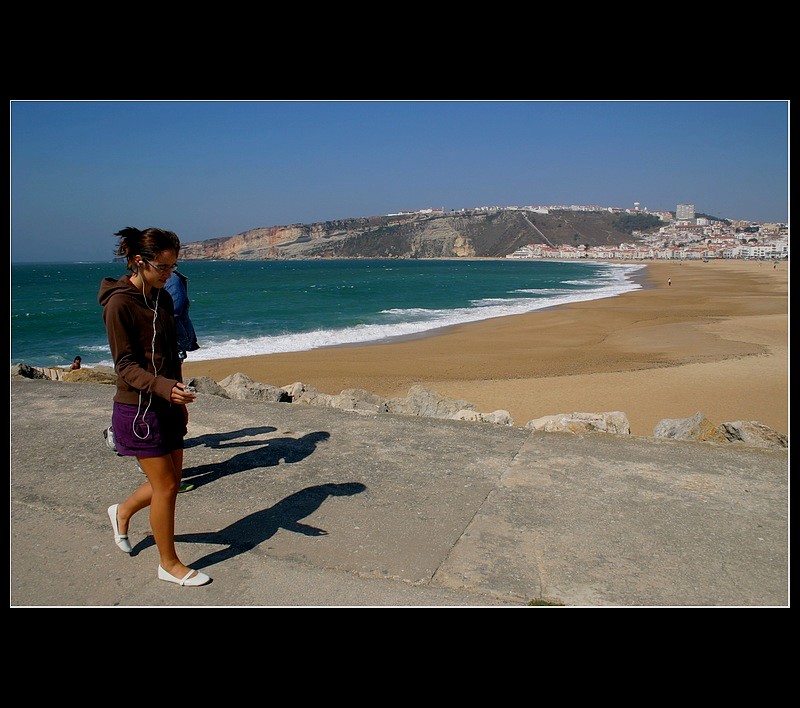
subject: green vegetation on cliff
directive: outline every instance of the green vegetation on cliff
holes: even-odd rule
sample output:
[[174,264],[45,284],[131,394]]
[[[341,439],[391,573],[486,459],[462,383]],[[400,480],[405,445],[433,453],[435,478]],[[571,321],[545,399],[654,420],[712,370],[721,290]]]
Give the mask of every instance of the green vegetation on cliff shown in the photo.
[[640,213],[625,213],[618,216],[614,222],[615,226],[622,231],[630,232],[635,231],[644,231],[659,227],[663,223],[659,217],[653,215]]

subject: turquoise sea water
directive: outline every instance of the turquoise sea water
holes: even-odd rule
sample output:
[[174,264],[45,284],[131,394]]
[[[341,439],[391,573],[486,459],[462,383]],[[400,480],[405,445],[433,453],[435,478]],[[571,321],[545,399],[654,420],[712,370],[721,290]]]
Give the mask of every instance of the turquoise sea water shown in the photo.
[[[190,313],[202,349],[191,353],[191,360],[216,359],[259,354],[305,350],[331,345],[359,343],[421,333],[450,325],[533,311],[566,303],[613,296],[642,287],[630,277],[643,266],[585,262],[413,260],[356,260],[272,261],[185,261],[178,266],[189,279]],[[122,277],[125,267],[116,263],[78,263],[70,264],[14,264],[11,268],[11,361],[40,366],[65,366],[80,354],[85,365],[112,364],[97,294],[102,277]]]

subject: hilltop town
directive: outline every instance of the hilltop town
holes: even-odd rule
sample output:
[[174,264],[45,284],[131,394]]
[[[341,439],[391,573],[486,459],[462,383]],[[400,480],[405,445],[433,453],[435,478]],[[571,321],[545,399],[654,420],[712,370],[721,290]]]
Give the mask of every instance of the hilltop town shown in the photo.
[[621,209],[616,207],[582,206],[521,207],[544,215],[553,211],[599,212],[639,214],[650,214],[665,222],[654,233],[632,232],[635,242],[607,246],[583,244],[571,244],[552,245],[537,243],[527,244],[505,257],[514,259],[537,258],[551,258],[566,259],[573,258],[634,260],[655,259],[696,260],[727,259],[788,260],[788,225],[783,223],[766,223],[747,221],[736,221],[696,215],[694,205],[677,205],[676,213],[640,209],[638,203],[631,209]]

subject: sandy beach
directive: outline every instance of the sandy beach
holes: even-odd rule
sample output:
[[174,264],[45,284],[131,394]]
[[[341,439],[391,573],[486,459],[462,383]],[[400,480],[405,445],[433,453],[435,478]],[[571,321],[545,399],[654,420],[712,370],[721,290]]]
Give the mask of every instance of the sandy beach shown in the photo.
[[739,420],[758,421],[788,435],[788,263],[728,260],[707,262],[646,262],[645,289],[614,297],[448,328],[420,338],[364,345],[333,347],[300,352],[185,363],[184,376],[209,376],[218,381],[239,371],[260,382],[281,386],[301,381],[325,393],[336,394],[346,388],[361,388],[388,398],[406,395],[411,384],[422,384],[445,396],[470,401],[482,412],[507,409],[518,426],[540,416],[569,412],[623,411],[629,419],[632,434],[649,436],[660,419],[689,417],[700,411],[715,423]]

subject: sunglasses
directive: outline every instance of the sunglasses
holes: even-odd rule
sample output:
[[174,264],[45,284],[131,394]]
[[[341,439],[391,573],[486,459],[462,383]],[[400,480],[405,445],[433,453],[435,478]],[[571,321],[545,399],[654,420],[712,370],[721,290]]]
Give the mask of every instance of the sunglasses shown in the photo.
[[148,260],[142,259],[146,263],[152,267],[162,272],[171,272],[176,270],[178,266],[177,263],[172,265],[167,265],[155,264]]

